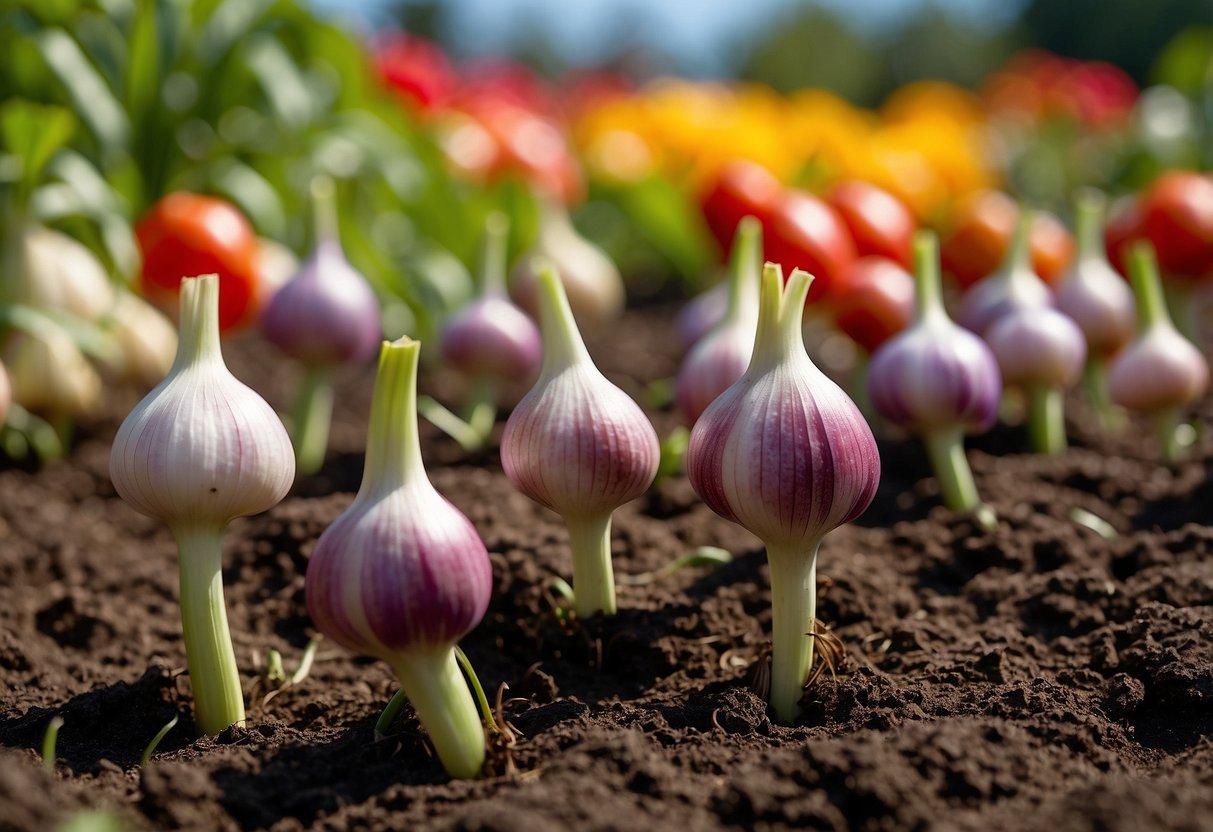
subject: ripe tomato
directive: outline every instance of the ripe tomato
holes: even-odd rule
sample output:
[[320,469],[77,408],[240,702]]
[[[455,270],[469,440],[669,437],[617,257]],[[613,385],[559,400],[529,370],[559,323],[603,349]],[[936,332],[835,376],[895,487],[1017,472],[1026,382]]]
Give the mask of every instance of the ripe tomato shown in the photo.
[[766,235],[765,251],[767,260],[781,264],[786,278],[794,268],[804,269],[815,277],[808,294],[809,302],[836,297],[847,277],[847,270],[855,258],[855,246],[844,222],[834,210],[822,200],[804,191],[789,189],[778,203]]
[[1161,271],[1171,277],[1198,279],[1208,276],[1213,269],[1213,182],[1196,172],[1175,170],[1163,173],[1153,181],[1140,198],[1141,234],[1155,245]]
[[176,314],[176,299],[182,277],[216,273],[220,279],[219,327],[225,331],[250,323],[259,313],[263,290],[259,279],[259,244],[250,223],[233,205],[221,199],[185,192],[174,192],[159,200],[136,224],[135,232],[143,259],[139,283],[145,296],[171,314]]
[[835,321],[839,329],[858,343],[869,355],[886,341],[906,328],[913,318],[915,307],[915,289],[913,276],[898,263],[885,257],[867,256],[856,259],[850,266],[847,280],[834,302]]
[[[951,232],[944,240],[940,250],[943,267],[965,289],[998,269],[1005,259],[1018,217],[1018,206],[1010,196],[1000,191],[979,191],[963,201],[954,218]],[[1031,254],[1033,269],[1046,283],[1052,283],[1064,273],[1073,258],[1075,243],[1071,234],[1053,214],[1037,210],[1030,236]]]
[[707,225],[727,256],[731,249],[736,228],[743,216],[752,215],[759,219],[766,231],[770,226],[770,222],[783,190],[779,180],[765,168],[754,162],[739,159],[731,162],[723,167],[700,198],[700,205]]
[[913,215],[900,199],[878,186],[859,180],[847,180],[836,184],[827,197],[827,202],[838,212],[850,231],[859,257],[874,255],[895,261],[908,269],[912,267],[912,242],[916,226]]

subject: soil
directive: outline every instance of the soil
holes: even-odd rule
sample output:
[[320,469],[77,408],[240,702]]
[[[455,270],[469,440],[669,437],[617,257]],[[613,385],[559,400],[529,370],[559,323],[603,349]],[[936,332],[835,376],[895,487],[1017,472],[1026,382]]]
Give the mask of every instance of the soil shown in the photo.
[[[303,603],[304,568],[317,536],[349,503],[358,485],[372,374],[369,368],[341,381],[332,451],[324,468],[268,513],[232,523],[225,542],[229,619],[251,714],[247,727],[196,740],[179,628],[174,548],[167,530],[119,501],[107,476],[109,442],[136,394],[117,392],[110,417],[83,428],[69,459],[35,470],[7,462],[0,472],[0,829],[48,830],[85,808],[106,808],[129,829],[303,830],[388,829],[520,830],[760,829],[899,830],[1208,830],[1213,814],[1213,485],[1207,473],[1213,439],[1202,437],[1185,463],[1162,466],[1144,429],[1103,436],[1075,398],[1070,404],[1071,449],[1055,459],[1028,455],[1022,428],[1005,427],[973,441],[971,457],[980,489],[1001,518],[995,531],[941,507],[921,449],[908,439],[882,439],[883,482],[873,505],[857,523],[830,534],[820,551],[821,617],[842,643],[842,656],[808,688],[804,713],[794,726],[777,725],[752,687],[770,627],[768,576],[760,543],[707,509],[678,474],[616,514],[614,551],[620,577],[652,573],[699,545],[720,546],[735,554],[732,563],[619,586],[620,615],[575,623],[560,619],[548,580],[569,570],[560,520],[517,493],[503,475],[495,449],[470,456],[428,426],[422,434],[432,482],[474,521],[493,556],[495,586],[489,614],[462,645],[517,736],[511,747],[496,743],[491,777],[450,783],[409,713],[379,740],[373,726],[395,687],[387,667],[322,642],[308,678],[280,690],[266,679],[267,656],[277,649],[290,673],[313,634]],[[643,400],[648,382],[674,374],[678,352],[668,308],[635,312],[590,350],[613,381]],[[291,380],[260,343],[247,337],[225,346],[232,369],[277,405],[285,405]],[[49,721],[62,716],[54,772],[45,772],[39,751]],[[421,390],[451,401],[460,382],[427,368]],[[147,766],[139,760],[152,736],[179,716]],[[650,414],[662,436],[676,424],[668,407]]]

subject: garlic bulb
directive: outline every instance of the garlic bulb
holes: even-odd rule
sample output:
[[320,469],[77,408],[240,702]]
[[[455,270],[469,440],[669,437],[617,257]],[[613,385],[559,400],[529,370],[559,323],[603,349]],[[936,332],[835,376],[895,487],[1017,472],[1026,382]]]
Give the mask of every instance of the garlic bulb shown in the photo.
[[730,262],[728,306],[721,321],[698,341],[684,359],[675,383],[675,398],[684,423],[691,426],[711,402],[738,379],[748,367],[753,346],[758,314],[758,290],[761,250],[761,225],[756,218],[747,216],[738,224]]
[[614,509],[645,492],[656,475],[660,451],[655,431],[637,404],[599,372],[589,356],[556,273],[550,266],[540,269],[539,284],[540,322],[543,341],[543,366],[537,383],[511,414],[502,437],[501,455],[504,472],[514,485],[532,499],[562,515],[569,531],[573,565],[575,608],[579,616],[616,612],[615,591],[610,551],[610,525]]
[[177,346],[177,333],[171,321],[160,311],[129,291],[120,291],[110,314],[110,326],[121,356],[121,378],[151,387],[164,377],[172,365]]
[[307,610],[320,631],[349,650],[382,658],[392,666],[450,775],[467,779],[479,774],[485,755],[485,742],[477,708],[456,663],[454,644],[480,622],[488,607],[492,585],[491,566],[483,543],[469,520],[435,490],[425,473],[417,434],[416,379],[420,343],[406,338],[382,346],[373,400],[363,481],[353,504],[320,536],[309,562],[306,579]]
[[39,308],[66,312],[90,322],[96,322],[112,309],[115,298],[114,288],[103,266],[91,250],[73,238],[59,231],[36,224],[26,225],[19,239],[21,248],[18,262],[24,266],[9,278],[14,282],[13,296],[16,300]]
[[529,255],[522,258],[512,275],[509,288],[514,301],[534,317],[538,318],[542,291],[539,285],[540,272],[545,261],[557,270],[570,306],[578,324],[589,332],[600,331],[621,314],[626,300],[624,284],[618,270],[606,253],[583,237],[574,227],[564,206],[550,198],[541,201],[538,239]]
[[812,662],[817,549],[824,534],[862,514],[874,496],[880,476],[880,460],[872,432],[853,401],[815,366],[804,349],[801,325],[811,277],[799,270],[793,271],[784,290],[780,266],[767,263],[762,276],[759,318],[752,359],[746,373],[707,408],[693,428],[688,451],[688,474],[695,490],[713,511],[751,531],[766,544],[771,574],[774,631],[770,701],[779,719],[790,722],[795,717]]
[[380,340],[381,327],[379,303],[369,283],[346,259],[339,240],[335,202],[335,188],[331,180],[319,177],[312,187],[316,232],[316,247],[293,278],[275,292],[258,321],[263,335],[283,352],[303,365],[304,374],[292,413],[292,437],[297,456],[296,464],[299,474],[312,474],[321,468],[327,450],[333,403],[332,373],[337,367],[363,364],[373,356]]
[[62,417],[77,418],[94,414],[101,400],[102,384],[100,376],[66,332],[56,325],[52,324],[33,331],[9,333],[3,353],[3,361],[8,368],[12,389],[12,399],[26,409],[45,414],[55,421]]
[[1172,322],[1164,300],[1152,245],[1140,240],[1129,249],[1129,266],[1139,317],[1139,326],[1137,338],[1120,352],[1111,365],[1108,382],[1111,400],[1123,407],[1150,415],[1154,421],[1159,448],[1164,459],[1169,463],[1177,461],[1181,451],[1176,432],[1183,408],[1203,395],[1209,385],[1209,366],[1199,349],[1182,335]]
[[872,356],[868,377],[868,394],[875,411],[890,422],[922,436],[946,506],[961,512],[978,508],[979,497],[963,447],[963,434],[986,431],[995,423],[1002,384],[998,365],[986,344],[980,338],[949,320],[942,301],[938,245],[933,232],[918,232],[914,244],[917,319],[910,327],[881,345]]
[[183,630],[195,705],[195,722],[204,733],[213,734],[244,720],[243,700],[223,602],[221,572],[222,532],[231,519],[269,509],[285,496],[294,478],[293,452],[284,428],[267,402],[229,373],[221,357],[219,337],[219,277],[208,275],[182,279],[180,295],[180,332],[177,355],[167,377],[140,402],[119,428],[111,453],[110,474],[118,494],[137,511],[163,521],[172,531],[178,543]]
[[996,272],[979,281],[966,291],[956,312],[956,321],[967,329],[984,337],[986,330],[996,321],[1014,309],[1035,309],[1051,306],[1053,302],[1051,291],[1031,268],[1030,236],[1034,213],[1021,207],[1015,232],[1002,267]]

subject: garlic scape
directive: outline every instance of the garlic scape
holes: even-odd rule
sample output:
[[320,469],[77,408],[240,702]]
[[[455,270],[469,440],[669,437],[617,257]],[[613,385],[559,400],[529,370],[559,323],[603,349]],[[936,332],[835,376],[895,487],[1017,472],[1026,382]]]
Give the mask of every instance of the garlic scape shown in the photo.
[[478,624],[486,612],[492,588],[491,566],[483,543],[469,520],[434,489],[424,469],[417,430],[416,381],[420,342],[405,338],[382,345],[372,404],[364,476],[358,493],[350,507],[320,536],[308,565],[305,591],[309,613],[320,632],[353,652],[379,657],[393,668],[449,775],[472,779],[480,773],[485,755],[485,741],[480,715],[456,661],[455,643]]
[[779,720],[789,722],[795,720],[813,659],[817,551],[824,534],[860,515],[873,500],[880,476],[880,459],[871,430],[853,401],[814,365],[805,351],[801,327],[811,276],[794,269],[784,288],[780,266],[767,262],[762,277],[757,333],[750,364],[743,376],[711,404],[693,427],[688,454],[688,473],[694,489],[713,511],[751,531],[766,544],[771,577],[773,632],[770,701]]
[[957,512],[979,508],[979,497],[964,450],[963,435],[985,431],[995,423],[1002,385],[998,365],[986,344],[974,334],[950,321],[942,302],[938,244],[933,232],[918,232],[914,244],[917,317],[913,325],[876,349],[869,366],[868,393],[875,411],[890,422],[922,436],[945,504]]
[[332,375],[337,368],[365,363],[373,356],[382,335],[378,300],[365,277],[348,262],[341,247],[338,231],[335,185],[330,178],[318,177],[311,185],[315,227],[315,248],[294,276],[274,294],[258,321],[263,335],[286,354],[303,365],[304,374],[291,415],[291,426],[299,474],[314,474],[322,465],[326,454],[333,407]]
[[756,218],[747,215],[738,225],[729,265],[728,288],[728,301],[722,320],[696,342],[684,359],[675,383],[675,397],[683,422],[692,426],[706,407],[745,372],[750,360],[758,314],[758,285],[761,266],[762,226]]
[[558,275],[549,265],[539,268],[538,297],[543,348],[543,364],[538,382],[511,413],[501,440],[501,457],[505,474],[521,492],[564,517],[569,534],[573,568],[574,608],[580,617],[617,611],[610,547],[611,516],[618,506],[641,495],[655,479],[660,455],[658,439],[648,419],[634,401],[602,375],[592,361],[579,332]]
[[956,323],[983,337],[990,326],[1013,310],[1022,309],[1034,309],[1051,306],[1053,302],[1050,290],[1034,272],[1031,263],[1030,238],[1034,213],[1026,207],[1021,207],[1013,236],[1003,263],[999,270],[979,281],[966,291],[956,312]]
[[1111,401],[1128,409],[1148,414],[1154,420],[1159,449],[1164,460],[1169,463],[1177,461],[1181,452],[1176,431],[1184,407],[1199,398],[1209,387],[1209,365],[1197,347],[1180,333],[1171,319],[1160,283],[1157,263],[1152,244],[1140,240],[1130,247],[1129,267],[1138,313],[1138,333],[1136,338],[1118,354],[1111,366],[1108,380]]
[[245,719],[244,704],[224,606],[221,570],[224,527],[234,518],[267,510],[281,500],[294,480],[294,456],[286,431],[273,410],[259,395],[232,376],[222,360],[219,336],[219,277],[210,275],[182,279],[177,355],[167,377],[140,402],[120,427],[111,451],[110,474],[118,494],[136,510],[168,524],[178,544],[183,630],[198,729],[211,735]]

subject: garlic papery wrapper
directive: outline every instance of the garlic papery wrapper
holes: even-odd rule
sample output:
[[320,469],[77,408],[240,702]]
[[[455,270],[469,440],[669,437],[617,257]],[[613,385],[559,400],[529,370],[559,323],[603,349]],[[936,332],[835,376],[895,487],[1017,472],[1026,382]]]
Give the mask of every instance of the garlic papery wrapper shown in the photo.
[[1149,414],[1154,420],[1159,448],[1165,461],[1174,462],[1179,458],[1181,449],[1177,439],[1176,428],[1184,407],[1200,397],[1209,386],[1209,365],[1199,349],[1181,334],[1170,319],[1160,283],[1157,264],[1152,247],[1147,241],[1134,243],[1129,254],[1129,268],[1137,305],[1139,324],[1137,338],[1119,353],[1111,365],[1108,381],[1111,401],[1128,409]]
[[379,657],[391,665],[449,774],[471,779],[479,774],[485,755],[485,742],[478,710],[456,663],[455,644],[481,621],[488,607],[492,585],[491,567],[484,544],[468,519],[434,489],[424,469],[417,432],[416,379],[420,342],[405,338],[382,345],[372,405],[365,467],[361,487],[351,506],[321,535],[311,556],[306,577],[307,608],[319,631],[353,652]]
[[1109,402],[1106,377],[1108,360],[1133,339],[1135,331],[1135,306],[1132,291],[1107,260],[1103,239],[1104,197],[1099,191],[1088,190],[1079,195],[1076,205],[1076,234],[1078,242],[1078,253],[1074,264],[1055,288],[1056,308],[1076,322],[1088,343],[1084,379],[1087,395],[1100,417],[1107,423],[1109,416]]
[[294,455],[285,430],[274,411],[259,395],[231,375],[222,359],[219,337],[219,277],[210,275],[181,280],[180,327],[176,358],[167,377],[138,404],[121,426],[111,449],[110,474],[118,494],[137,511],[163,521],[174,534],[178,546],[183,630],[198,729],[211,735],[244,720],[244,704],[223,601],[221,548],[223,531],[232,518],[265,511],[283,499],[294,479]]
[[920,231],[914,242],[917,318],[912,325],[877,349],[869,364],[868,393],[875,411],[890,422],[922,436],[946,506],[959,512],[976,509],[980,499],[964,452],[963,435],[985,431],[995,423],[1002,384],[998,365],[986,344],[979,337],[949,320],[941,296],[938,244],[933,233]]
[[824,534],[862,514],[873,498],[880,478],[880,459],[872,432],[853,401],[814,365],[805,351],[801,326],[811,276],[799,270],[793,271],[784,289],[780,267],[768,262],[762,276],[758,327],[751,363],[745,374],[705,410],[692,431],[687,460],[691,484],[712,510],[753,532],[766,545],[771,575],[773,616],[773,643],[770,701],[780,721],[794,721],[812,663],[816,598],[815,571],[817,550]]
[[102,379],[63,327],[53,324],[25,332],[15,331],[10,333],[5,341],[2,358],[9,371],[12,399],[26,409],[46,415],[52,423],[60,425],[56,430],[63,430],[63,423],[72,419],[90,415],[97,409],[102,397]]
[[984,337],[986,331],[994,322],[1015,309],[1033,309],[1051,306],[1053,301],[1050,289],[1032,270],[1030,248],[1030,236],[1033,219],[1032,211],[1021,207],[1015,231],[1004,262],[999,270],[976,283],[965,293],[956,312],[956,322],[973,332]]
[[612,614],[617,610],[610,547],[611,516],[618,506],[643,494],[655,478],[660,454],[657,434],[637,404],[601,374],[588,354],[557,274],[551,267],[543,267],[539,277],[540,322],[544,355],[540,379],[509,416],[501,442],[501,458],[505,475],[528,497],[562,515],[568,528],[573,568],[574,608],[582,618],[598,612]]
[[1006,387],[1019,387],[1026,393],[1028,404],[1027,425],[1031,447],[1038,453],[1058,454],[1067,448],[1064,415],[1064,391],[1079,380],[1086,357],[1086,344],[1081,331],[1072,320],[1056,309],[1043,307],[1036,309],[1017,309],[1002,317],[988,328],[984,337],[997,361]]
[[121,374],[123,379],[142,385],[153,386],[166,375],[172,365],[177,347],[177,332],[170,319],[153,306],[129,291],[119,291],[109,319],[111,328],[121,356],[122,364]]
[[556,269],[576,321],[588,332],[600,331],[622,313],[626,299],[623,280],[616,266],[603,250],[583,237],[574,227],[565,207],[552,199],[541,197],[538,238],[531,252],[518,263],[511,277],[509,291],[516,303],[536,318],[540,317],[540,294],[539,277],[545,262]]
[[292,411],[291,424],[299,474],[314,474],[322,465],[326,453],[333,406],[332,372],[338,367],[366,363],[374,355],[381,338],[380,305],[369,283],[346,259],[339,240],[335,203],[335,189],[331,180],[322,177],[313,182],[312,191],[316,241],[315,248],[292,279],[276,291],[258,321],[263,334],[283,352],[303,365],[305,374]]
[[741,376],[748,366],[753,346],[758,314],[758,286],[761,267],[762,227],[756,218],[747,215],[738,225],[732,250],[728,282],[728,303],[722,320],[699,340],[695,344],[684,359],[676,380],[675,397],[683,422],[692,426],[709,404]]
[[479,266],[479,295],[449,319],[443,329],[440,348],[443,360],[463,373],[469,381],[470,387],[462,417],[470,429],[474,447],[483,446],[488,440],[496,419],[497,389],[501,381],[524,382],[531,379],[540,366],[542,351],[539,332],[533,320],[507,298],[505,287],[508,221],[504,214],[493,212],[486,221]]
[[112,309],[115,298],[114,288],[102,264],[91,250],[73,238],[57,230],[30,223],[19,233],[18,274],[4,276],[13,282],[12,298],[38,308],[68,312],[86,321],[96,322]]

